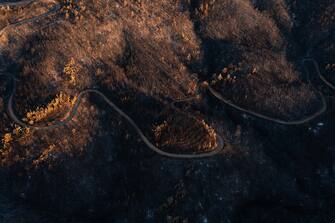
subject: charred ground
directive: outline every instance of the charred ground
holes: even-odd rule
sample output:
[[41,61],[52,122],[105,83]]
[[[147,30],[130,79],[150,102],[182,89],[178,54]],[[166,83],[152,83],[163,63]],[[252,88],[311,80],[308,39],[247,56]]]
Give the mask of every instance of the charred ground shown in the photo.
[[[179,153],[190,152],[204,152],[212,150],[217,134],[225,140],[225,146],[222,154],[203,160],[175,160],[162,157],[149,151],[129,124],[107,106],[98,96],[87,96],[81,104],[74,119],[66,125],[52,130],[40,131],[18,127],[8,116],[6,108],[11,89],[11,80],[6,76],[0,76],[0,134],[2,141],[0,152],[1,180],[0,222],[241,222],[331,222],[334,218],[335,143],[332,135],[335,129],[334,108],[334,92],[320,81],[313,67],[309,67],[312,84],[302,63],[303,58],[312,57],[318,62],[322,74],[335,85],[334,28],[335,2],[324,0],[317,3],[285,0],[250,0],[108,1],[46,1],[42,0],[16,6],[0,6],[0,19],[1,73],[14,75],[17,80],[14,108],[19,117],[32,124],[50,123],[65,116],[79,92],[88,88],[99,89],[135,120],[151,141],[167,151]],[[314,121],[298,126],[283,126],[249,116],[231,108],[215,98],[202,85],[204,80],[236,105],[273,117],[289,121],[309,116],[321,108],[320,90],[327,96],[328,110]],[[4,26],[41,15],[41,19],[3,28]]]

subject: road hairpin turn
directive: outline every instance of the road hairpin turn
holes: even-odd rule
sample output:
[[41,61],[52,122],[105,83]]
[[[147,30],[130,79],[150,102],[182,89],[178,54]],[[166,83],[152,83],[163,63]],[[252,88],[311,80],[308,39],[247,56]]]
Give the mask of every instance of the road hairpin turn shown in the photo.
[[200,158],[204,158],[208,157],[213,156],[219,153],[223,150],[224,144],[223,139],[218,135],[216,135],[217,142],[216,143],[216,148],[210,152],[195,154],[179,154],[171,153],[164,151],[153,145],[138,126],[132,118],[131,118],[123,111],[117,106],[106,96],[101,92],[99,90],[91,89],[84,90],[79,93],[75,102],[68,115],[65,120],[61,121],[57,121],[51,125],[39,126],[35,125],[31,125],[20,120],[15,113],[13,109],[13,97],[15,93],[15,80],[11,77],[13,85],[11,94],[8,101],[7,108],[9,117],[17,124],[23,128],[27,128],[39,130],[48,130],[59,127],[59,126],[63,126],[70,122],[77,113],[80,103],[83,97],[87,94],[94,94],[99,96],[115,111],[120,115],[133,127],[147,147],[153,151],[163,156],[174,158],[193,159]]
[[[13,98],[15,94],[16,86],[16,81],[13,76],[7,75],[11,78],[13,85],[11,94],[7,104],[7,109],[9,117],[17,124],[22,127],[27,128],[39,130],[48,130],[59,127],[59,126],[63,126],[70,122],[77,113],[81,100],[85,95],[90,94],[94,94],[99,96],[114,110],[125,119],[127,120],[130,125],[134,128],[140,137],[149,149],[163,156],[174,158],[181,158],[188,159],[203,158],[213,156],[217,154],[223,150],[224,144],[222,137],[218,135],[216,135],[217,142],[216,143],[217,147],[209,152],[196,154],[178,154],[166,152],[160,149],[153,144],[149,140],[142,131],[132,119],[123,111],[118,107],[108,98],[100,91],[95,89],[89,89],[82,91],[78,94],[77,98],[71,110],[65,120],[61,121],[55,121],[53,125],[37,126],[31,125],[20,120],[15,113],[13,109]],[[0,32],[0,37],[2,36],[5,30],[11,27],[16,27],[27,23],[32,22],[47,16],[53,12],[57,11],[61,6],[58,4],[51,8],[48,12],[30,19],[26,19],[10,24],[2,29]],[[17,3],[11,3],[7,5],[14,6],[24,5],[22,1]],[[34,1],[25,1],[28,4]],[[7,4],[3,2],[2,6],[5,6]],[[0,51],[0,56],[2,60],[2,55]]]
[[[12,121],[22,127],[39,130],[48,130],[62,126],[63,126],[70,122],[77,113],[80,104],[83,97],[88,94],[93,94],[102,98],[108,105],[128,122],[135,130],[147,147],[151,150],[163,156],[174,158],[192,159],[199,158],[203,158],[213,156],[221,152],[225,146],[223,140],[220,135],[216,135],[216,148],[215,148],[209,152],[194,154],[180,154],[170,153],[162,150],[153,144],[145,135],[132,118],[131,118],[122,110],[110,100],[107,96],[97,89],[87,89],[80,92],[77,96],[75,101],[66,118],[61,121],[56,121],[50,125],[31,125],[20,120],[15,113],[13,109],[13,102],[16,89],[16,81],[13,75],[6,74],[0,74],[9,76],[13,84],[11,93],[7,105],[8,114]],[[323,94],[315,89],[318,93],[322,102],[322,106],[318,111],[311,115],[302,119],[291,121],[282,120],[277,118],[270,117],[253,111],[248,109],[243,108],[226,98],[210,86],[208,84],[207,87],[208,91],[215,97],[229,106],[234,108],[239,111],[264,120],[284,125],[300,125],[309,122],[319,116],[326,111],[327,107],[326,99]],[[0,38],[7,27],[14,27],[43,18],[56,11],[60,8],[60,4],[56,4],[47,12],[33,18],[26,19],[10,24],[2,29],[0,32]],[[321,73],[317,63],[313,58],[307,58],[302,60],[308,76],[308,82],[313,86],[310,81],[310,73],[305,63],[309,61],[313,63],[320,79],[331,88],[335,90],[335,86],[324,78]],[[26,1],[19,3],[7,3],[11,6],[28,4],[34,1]],[[7,4],[3,2],[0,6],[4,6]],[[187,101],[192,100],[195,98],[187,99]],[[0,56],[2,60],[2,55],[0,50]]]

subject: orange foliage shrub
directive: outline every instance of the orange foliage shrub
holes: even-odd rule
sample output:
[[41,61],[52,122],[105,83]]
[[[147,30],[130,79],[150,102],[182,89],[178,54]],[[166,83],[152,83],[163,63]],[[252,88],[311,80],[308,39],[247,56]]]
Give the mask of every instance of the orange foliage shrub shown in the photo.
[[175,152],[190,152],[188,153],[197,152],[204,152],[212,150],[217,147],[217,138],[215,130],[210,126],[203,120],[193,117],[188,117],[185,115],[176,116],[170,117],[165,121],[158,125],[154,126],[153,131],[155,140],[158,147],[163,149]]
[[56,97],[56,98],[51,101],[46,107],[40,107],[35,110],[36,111],[27,112],[25,121],[26,120],[32,125],[37,122],[48,120],[51,118],[58,117],[66,112],[70,110],[76,100],[76,98],[72,98],[68,95],[66,93],[60,92]]
[[63,70],[64,74],[65,74],[69,77],[70,81],[70,84],[75,84],[78,71],[79,71],[79,69],[76,65],[74,58],[71,58],[65,66]]

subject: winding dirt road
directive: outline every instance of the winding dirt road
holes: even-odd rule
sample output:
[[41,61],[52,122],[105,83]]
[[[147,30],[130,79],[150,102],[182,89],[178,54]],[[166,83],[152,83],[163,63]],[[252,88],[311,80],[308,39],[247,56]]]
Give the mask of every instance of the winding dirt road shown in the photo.
[[335,85],[333,84],[329,81],[322,75],[318,64],[316,60],[312,58],[306,58],[305,57],[304,62],[311,62],[315,68],[318,74],[318,76],[324,83],[325,84],[330,88],[335,91]]
[[217,147],[212,151],[207,153],[193,154],[177,154],[166,152],[153,145],[137,125],[132,118],[131,118],[123,111],[117,106],[106,96],[101,92],[97,90],[93,89],[88,89],[83,91],[79,93],[73,107],[72,108],[69,115],[67,116],[65,120],[61,121],[56,121],[56,123],[52,125],[40,126],[31,125],[23,122],[18,118],[13,110],[13,97],[15,93],[15,80],[13,80],[14,86],[10,97],[7,105],[8,113],[11,119],[16,123],[22,127],[35,129],[40,130],[46,130],[59,127],[65,125],[72,120],[77,113],[81,100],[86,94],[95,94],[101,97],[107,104],[127,121],[136,131],[145,144],[153,151],[163,156],[174,158],[182,158],[187,159],[202,158],[209,157],[217,154],[223,150],[224,144],[223,139],[217,134]]
[[261,119],[284,125],[299,125],[304,124],[314,119],[319,116],[326,111],[327,107],[326,101],[324,97],[321,98],[322,102],[322,106],[321,109],[312,115],[302,119],[293,121],[287,121],[275,118],[270,117],[250,110],[241,107],[233,103],[229,100],[224,97],[217,91],[212,88],[213,87],[208,86],[208,89],[212,95],[224,103],[240,111],[241,112],[248,114]]
[[[223,139],[217,134],[217,146],[212,152],[196,154],[177,154],[166,152],[153,145],[134,121],[127,114],[114,104],[111,100],[98,90],[94,89],[88,89],[79,93],[73,107],[64,121],[55,121],[55,123],[51,125],[41,126],[35,126],[22,122],[17,116],[13,110],[13,98],[15,94],[16,85],[16,81],[13,76],[6,74],[0,74],[9,76],[13,84],[12,91],[7,106],[8,113],[11,119],[17,124],[23,127],[37,129],[43,129],[45,130],[55,128],[67,124],[76,114],[82,98],[88,94],[94,94],[100,96],[108,105],[125,119],[132,126],[149,149],[163,156],[174,158],[183,158],[187,159],[202,158],[213,156],[221,152],[224,147]],[[287,121],[267,116],[241,107],[233,103],[229,100],[225,98],[218,92],[209,86],[207,88],[211,94],[219,100],[241,112],[246,113],[255,117],[283,125],[299,125],[304,124],[316,118],[326,111],[327,107],[326,100],[322,92],[318,91],[322,102],[322,107],[315,113],[302,119],[293,121]],[[5,29],[11,26],[17,26],[37,20],[48,15],[53,12],[57,11],[60,7],[60,5],[55,5],[46,13],[36,17],[17,22],[9,25],[0,30],[0,38]],[[326,84],[333,89],[335,89],[335,87],[324,78],[321,73],[317,63],[313,58],[304,58],[302,61],[308,75],[308,77],[310,72],[305,64],[307,62],[312,62],[321,80]],[[11,6],[20,5],[23,3],[11,3]],[[0,56],[2,60],[2,55],[0,50]],[[1,4],[5,5],[6,3]]]
[[[43,18],[60,9],[60,4],[56,4],[48,10],[48,12],[42,14],[34,17],[32,18],[24,19],[10,24],[6,26],[0,30],[0,38],[6,30],[11,28],[20,26],[21,25],[35,21],[36,21]],[[13,5],[16,3],[12,3]],[[17,4],[19,5],[18,2]],[[3,4],[5,4],[4,2]]]
[[[13,110],[13,98],[15,94],[16,86],[16,81],[12,75],[4,74],[0,74],[0,75],[4,75],[9,76],[13,84],[12,91],[9,99],[7,104],[7,108],[8,114],[13,121],[20,126],[25,128],[29,128],[39,130],[47,130],[63,126],[70,122],[77,113],[81,100],[86,94],[95,94],[99,96],[114,110],[131,124],[148,148],[157,153],[163,156],[171,158],[185,159],[189,159],[204,158],[216,155],[222,151],[224,147],[224,143],[221,136],[217,135],[217,145],[215,149],[209,152],[196,154],[177,154],[166,152],[153,145],[133,120],[123,111],[118,107],[107,97],[103,93],[98,90],[92,89],[88,89],[83,91],[79,93],[73,107],[72,108],[69,115],[62,121],[55,121],[55,123],[51,125],[39,126],[31,125],[20,120],[17,116]],[[47,16],[51,13],[56,11],[60,8],[59,4],[52,7],[48,12],[33,18],[23,20],[9,25],[0,30],[0,38],[3,34],[5,29],[10,27],[17,26],[37,20]],[[15,3],[10,3],[11,6],[18,6],[24,4],[21,2]],[[2,55],[0,50],[0,55],[2,62],[3,60]],[[5,5],[6,3],[1,4]]]

